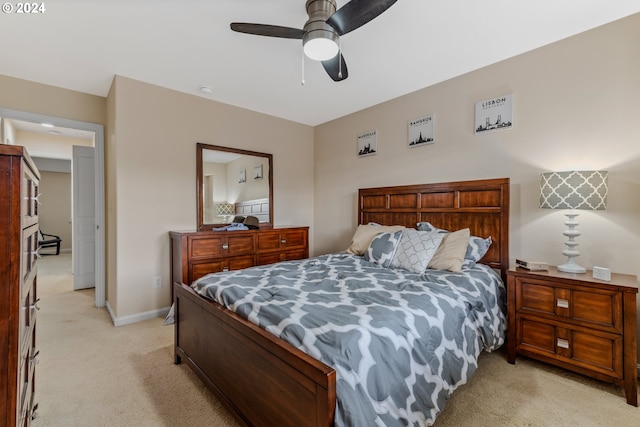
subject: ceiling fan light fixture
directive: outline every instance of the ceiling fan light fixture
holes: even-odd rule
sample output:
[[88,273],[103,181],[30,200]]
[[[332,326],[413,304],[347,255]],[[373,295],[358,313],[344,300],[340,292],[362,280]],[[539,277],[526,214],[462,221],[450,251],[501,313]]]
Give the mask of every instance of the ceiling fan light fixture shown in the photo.
[[325,30],[317,30],[306,33],[303,39],[303,50],[306,56],[313,60],[320,61],[324,61],[335,57],[339,51],[338,36],[333,31]]

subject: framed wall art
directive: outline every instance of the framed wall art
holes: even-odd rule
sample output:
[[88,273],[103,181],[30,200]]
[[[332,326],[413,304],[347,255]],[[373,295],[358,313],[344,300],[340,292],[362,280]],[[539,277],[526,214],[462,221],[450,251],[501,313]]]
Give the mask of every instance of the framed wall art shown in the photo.
[[246,181],[246,173],[245,169],[241,169],[239,172],[238,177],[238,183],[245,183]]
[[434,137],[434,119],[432,114],[424,117],[417,118],[408,122],[408,144],[410,148],[432,144],[435,142]]
[[253,176],[254,180],[259,180],[263,179],[263,169],[262,165],[257,165],[255,166],[254,167],[254,171]]
[[475,110],[475,133],[480,134],[499,130],[510,129],[513,125],[513,94],[493,98],[476,103]]
[[358,157],[368,156],[377,154],[377,133],[376,129],[371,131],[365,132],[358,135],[357,140]]

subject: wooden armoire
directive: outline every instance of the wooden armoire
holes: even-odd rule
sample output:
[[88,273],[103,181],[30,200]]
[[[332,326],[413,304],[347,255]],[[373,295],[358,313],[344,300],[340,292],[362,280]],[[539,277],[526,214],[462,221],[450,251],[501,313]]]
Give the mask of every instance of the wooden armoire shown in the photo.
[[34,398],[35,385],[34,383],[38,352],[36,345],[36,316],[38,309],[37,283],[38,218],[39,172],[24,147],[0,144],[0,397],[0,426],[29,426],[37,408]]

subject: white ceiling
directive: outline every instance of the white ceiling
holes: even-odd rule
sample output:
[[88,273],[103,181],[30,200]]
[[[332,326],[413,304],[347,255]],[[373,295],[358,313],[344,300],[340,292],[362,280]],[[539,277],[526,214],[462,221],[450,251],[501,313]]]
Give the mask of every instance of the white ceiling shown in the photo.
[[[342,37],[342,46],[350,77],[341,83],[332,82],[319,63],[305,60],[305,86],[301,85],[302,48],[300,40],[280,39],[235,33],[228,28],[232,21],[262,23],[302,28],[306,19],[305,0],[57,0],[44,2],[46,10],[39,14],[2,13],[0,20],[0,74],[16,77],[105,97],[115,74],[306,124],[316,125],[434,84],[640,11],[640,0],[400,0],[382,15],[364,26]],[[197,90],[203,85],[211,87],[213,92],[207,96]],[[346,0],[338,0],[339,7],[345,4]]]

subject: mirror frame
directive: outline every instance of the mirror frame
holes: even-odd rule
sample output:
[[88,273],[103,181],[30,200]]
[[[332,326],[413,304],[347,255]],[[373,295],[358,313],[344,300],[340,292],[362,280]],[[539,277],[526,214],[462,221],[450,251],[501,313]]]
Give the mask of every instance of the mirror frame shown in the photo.
[[203,191],[204,187],[203,164],[203,150],[209,150],[229,152],[244,155],[267,158],[269,167],[268,173],[269,193],[268,199],[269,201],[269,222],[260,222],[260,228],[272,228],[274,223],[273,212],[273,155],[271,154],[220,146],[201,143],[197,143],[196,152],[196,180],[197,202],[197,227],[198,231],[210,230],[224,224],[210,224],[204,223],[204,196]]

